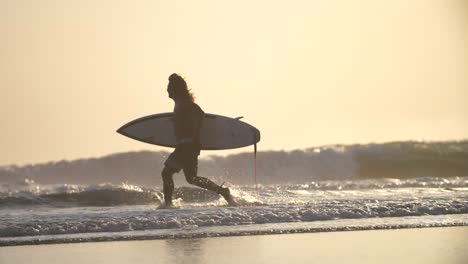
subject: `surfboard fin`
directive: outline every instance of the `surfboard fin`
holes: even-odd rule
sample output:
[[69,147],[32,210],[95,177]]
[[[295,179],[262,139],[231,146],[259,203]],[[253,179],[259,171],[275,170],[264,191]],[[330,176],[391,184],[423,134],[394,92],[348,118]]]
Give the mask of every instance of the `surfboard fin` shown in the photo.
[[244,118],[244,116],[240,116],[233,119],[239,120],[243,118]]

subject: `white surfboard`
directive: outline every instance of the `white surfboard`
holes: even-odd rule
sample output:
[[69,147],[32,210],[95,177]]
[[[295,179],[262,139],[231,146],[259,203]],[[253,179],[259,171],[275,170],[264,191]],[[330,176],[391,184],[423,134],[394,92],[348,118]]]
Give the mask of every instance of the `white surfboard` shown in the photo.
[[[211,114],[205,114],[200,133],[201,149],[206,150],[218,150],[239,148],[255,144],[260,141],[260,131],[251,125],[239,120],[241,118],[231,118],[219,115]],[[174,129],[173,113],[162,113],[147,116],[134,120],[122,126],[117,132],[133,139],[155,145],[170,147],[176,147],[176,141]]]

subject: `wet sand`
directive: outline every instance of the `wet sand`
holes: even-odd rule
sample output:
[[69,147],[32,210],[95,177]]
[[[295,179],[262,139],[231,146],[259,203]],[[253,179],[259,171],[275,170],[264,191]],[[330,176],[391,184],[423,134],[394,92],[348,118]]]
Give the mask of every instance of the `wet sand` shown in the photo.
[[229,263],[241,264],[254,263],[366,263],[468,263],[468,227],[445,227],[441,228],[431,228],[337,232],[254,236],[167,240],[104,242],[4,247],[0,248],[0,263],[32,263],[39,264],[64,263],[68,264],[89,263],[188,263],[192,264]]

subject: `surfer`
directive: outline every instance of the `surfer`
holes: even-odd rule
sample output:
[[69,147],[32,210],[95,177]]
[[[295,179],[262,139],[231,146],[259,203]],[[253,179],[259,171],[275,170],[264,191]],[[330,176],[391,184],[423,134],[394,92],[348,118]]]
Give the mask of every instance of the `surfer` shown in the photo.
[[162,171],[164,202],[162,206],[168,208],[173,207],[172,198],[174,187],[173,174],[182,170],[188,183],[195,185],[208,190],[215,191],[226,199],[229,205],[236,205],[232,197],[229,189],[218,185],[204,177],[197,176],[198,158],[201,149],[200,138],[200,130],[202,121],[204,117],[204,112],[194,101],[194,96],[188,88],[184,79],[175,73],[169,76],[169,81],[167,90],[169,98],[173,99],[175,104],[174,111],[174,115],[175,135],[177,143],[175,150],[169,156],[165,162],[165,166]]

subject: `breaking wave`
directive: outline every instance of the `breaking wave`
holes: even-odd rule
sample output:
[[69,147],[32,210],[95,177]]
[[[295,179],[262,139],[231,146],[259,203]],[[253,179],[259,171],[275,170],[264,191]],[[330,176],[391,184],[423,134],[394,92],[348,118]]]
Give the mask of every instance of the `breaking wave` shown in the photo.
[[[124,183],[117,185],[106,183],[95,185],[76,185],[70,184],[48,185],[35,184],[31,179],[14,185],[8,184],[0,185],[0,208],[24,206],[50,206],[61,207],[139,205],[160,204],[163,198],[161,190]],[[232,191],[244,190],[237,195],[248,199],[251,193],[255,193],[260,199],[250,197],[250,201],[244,201],[244,204],[265,204],[261,200],[266,200],[268,204],[272,204],[273,199],[267,197],[280,197],[285,193],[299,195],[320,196],[320,191],[333,191],[356,190],[420,188],[436,188],[441,189],[468,188],[468,177],[434,178],[425,178],[395,179],[346,180],[332,180],[316,181],[300,184],[260,185],[256,188],[252,186],[240,186]],[[218,201],[221,197],[214,192],[198,188],[181,186],[175,189],[174,198],[185,203],[193,203],[204,204]]]
[[[18,186],[4,185],[0,189],[0,208],[4,208],[22,206],[48,206],[63,207],[86,206],[108,206],[131,205],[160,204],[163,196],[161,192],[151,189],[122,183],[121,185],[103,184],[87,186],[73,185],[68,184],[43,186],[31,183],[18,189]],[[174,196],[175,199],[181,199],[187,202],[206,202],[219,199],[219,195],[213,192],[207,191],[202,189],[189,187],[180,187],[175,189]]]

